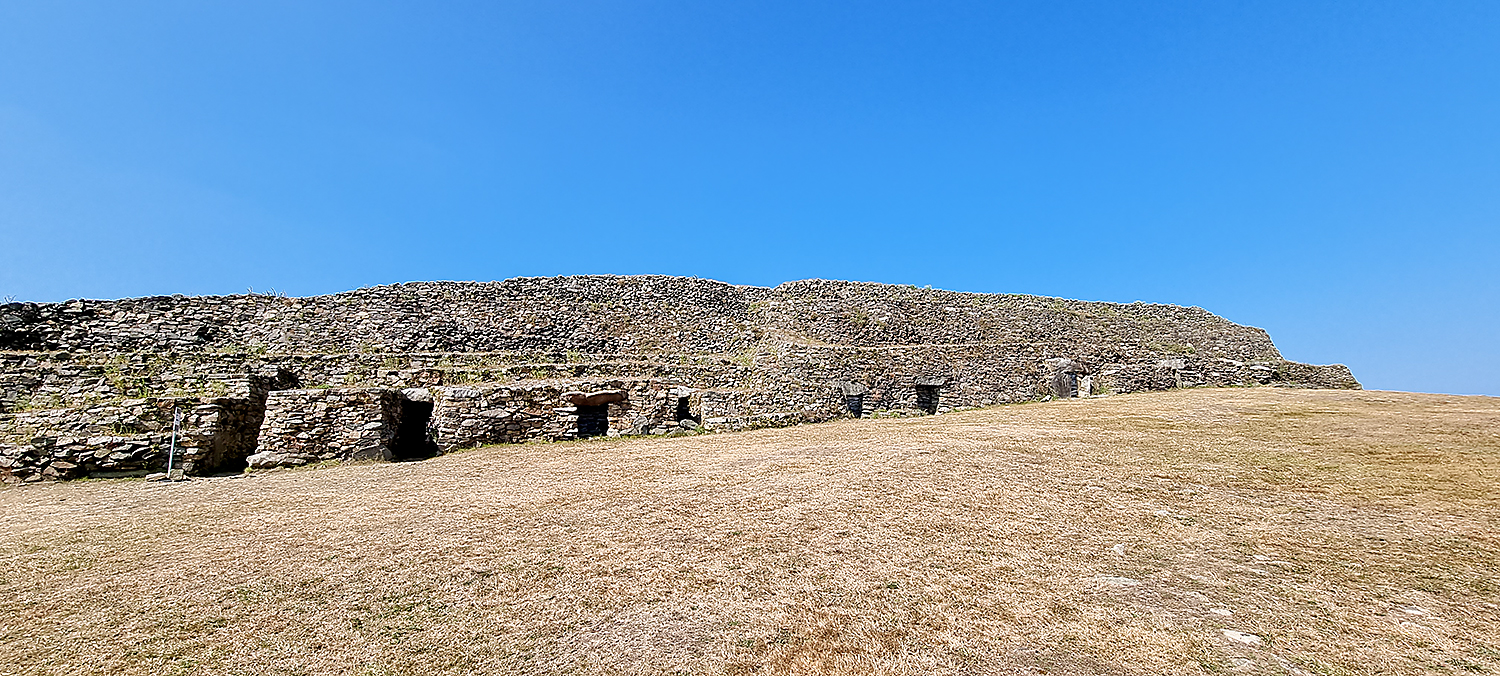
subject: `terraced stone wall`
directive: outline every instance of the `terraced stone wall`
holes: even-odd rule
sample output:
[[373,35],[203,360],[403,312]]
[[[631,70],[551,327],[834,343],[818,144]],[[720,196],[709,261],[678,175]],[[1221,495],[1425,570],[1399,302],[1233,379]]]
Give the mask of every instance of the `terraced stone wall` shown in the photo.
[[370,288],[324,296],[293,298],[252,295],[205,297],[167,296],[117,300],[78,300],[52,304],[13,303],[0,307],[0,350],[130,353],[143,350],[183,352],[213,350],[260,353],[579,352],[606,353],[666,349],[729,354],[752,339],[747,322],[748,305],[742,288],[710,280],[656,276],[520,278],[499,282],[422,282]]
[[679,403],[685,399],[694,424],[707,429],[745,429],[868,414],[916,414],[1057,396],[1084,396],[1197,386],[1359,387],[1347,368],[1284,361],[1265,331],[1228,322],[1201,309],[1166,305],[1099,303],[1013,295],[975,294],[866,283],[807,280],[765,289],[691,278],[588,276],[514,279],[501,282],[418,282],[305,298],[264,296],[166,297],[0,306],[0,437],[8,481],[157,469],[164,455],[159,430],[115,434],[107,427],[124,418],[160,427],[151,414],[131,412],[175,402],[198,410],[187,465],[194,472],[239,467],[253,452],[259,465],[295,464],[333,459],[393,458],[397,433],[425,435],[439,451],[485,443],[570,439],[579,434],[579,412],[566,401],[569,391],[613,386],[629,398],[608,404],[608,434],[678,433]]

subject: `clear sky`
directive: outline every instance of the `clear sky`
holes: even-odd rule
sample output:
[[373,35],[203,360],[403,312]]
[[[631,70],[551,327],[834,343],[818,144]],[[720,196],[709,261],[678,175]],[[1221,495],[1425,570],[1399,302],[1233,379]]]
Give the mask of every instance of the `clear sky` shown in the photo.
[[1268,330],[1290,360],[1347,363],[1367,388],[1500,394],[1500,2],[975,2],[911,1],[356,2],[14,1],[0,3],[0,295],[28,301],[272,290],[302,296],[399,281],[593,273],[665,273],[763,285],[813,277],[925,285],[948,289],[1193,305]]

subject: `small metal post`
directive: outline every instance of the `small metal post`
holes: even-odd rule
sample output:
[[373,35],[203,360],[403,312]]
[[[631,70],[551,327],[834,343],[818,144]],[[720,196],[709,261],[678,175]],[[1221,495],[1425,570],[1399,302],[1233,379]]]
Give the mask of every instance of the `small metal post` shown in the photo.
[[180,478],[180,474],[174,472],[175,456],[175,447],[180,429],[180,425],[182,421],[182,415],[177,405],[174,403],[173,414],[173,421],[172,434],[169,449],[169,455],[166,469],[169,480],[175,480]]

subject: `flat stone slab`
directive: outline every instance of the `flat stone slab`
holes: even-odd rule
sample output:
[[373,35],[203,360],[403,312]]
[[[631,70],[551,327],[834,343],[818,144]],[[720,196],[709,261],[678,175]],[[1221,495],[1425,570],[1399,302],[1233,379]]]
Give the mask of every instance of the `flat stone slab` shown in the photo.
[[623,401],[627,398],[627,393],[622,390],[610,390],[590,393],[576,392],[565,393],[561,396],[573,406],[594,406]]

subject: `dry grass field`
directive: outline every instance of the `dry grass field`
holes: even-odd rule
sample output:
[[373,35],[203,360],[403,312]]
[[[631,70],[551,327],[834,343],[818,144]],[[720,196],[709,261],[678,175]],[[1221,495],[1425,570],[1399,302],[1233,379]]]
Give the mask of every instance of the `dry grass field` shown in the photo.
[[1228,389],[1193,390],[1009,406],[916,419],[858,420],[736,434],[483,448],[418,463],[343,466],[166,484],[121,479],[0,489],[0,674],[490,674],[494,673],[747,674],[1339,674],[1500,673],[1500,399],[1375,392]]

